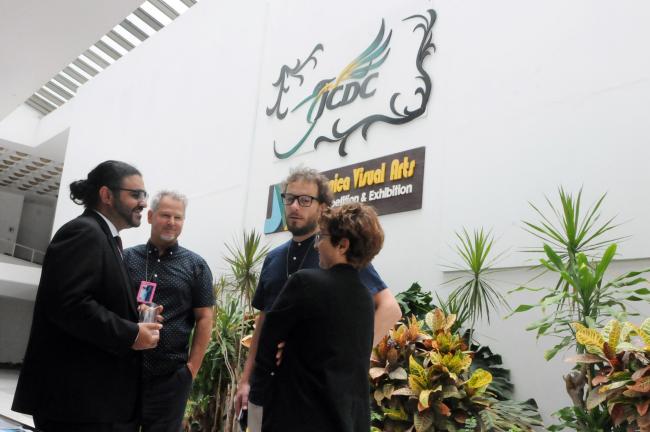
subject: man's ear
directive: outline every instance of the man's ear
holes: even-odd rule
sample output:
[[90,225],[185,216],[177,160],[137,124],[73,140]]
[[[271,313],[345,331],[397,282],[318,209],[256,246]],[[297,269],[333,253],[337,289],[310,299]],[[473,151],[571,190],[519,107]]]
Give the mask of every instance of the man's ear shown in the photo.
[[113,192],[106,186],[102,186],[99,190],[99,198],[101,203],[107,206],[112,206],[113,201],[114,197]]
[[153,210],[149,209],[147,215],[147,220],[150,225],[152,222],[153,214]]

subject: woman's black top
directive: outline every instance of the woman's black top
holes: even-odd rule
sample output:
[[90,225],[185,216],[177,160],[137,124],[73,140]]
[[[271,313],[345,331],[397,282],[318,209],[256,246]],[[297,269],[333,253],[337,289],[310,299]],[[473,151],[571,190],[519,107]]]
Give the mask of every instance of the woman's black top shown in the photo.
[[[374,319],[374,304],[368,289],[361,283],[357,269],[341,263],[327,270],[317,269],[300,270],[290,277],[266,318],[262,329],[255,367],[261,372],[272,375],[272,383],[265,396],[263,426],[263,432],[309,431],[314,432],[367,432],[370,428],[370,412],[368,372],[372,346]],[[276,346],[282,341],[286,342],[280,367],[275,366]]]

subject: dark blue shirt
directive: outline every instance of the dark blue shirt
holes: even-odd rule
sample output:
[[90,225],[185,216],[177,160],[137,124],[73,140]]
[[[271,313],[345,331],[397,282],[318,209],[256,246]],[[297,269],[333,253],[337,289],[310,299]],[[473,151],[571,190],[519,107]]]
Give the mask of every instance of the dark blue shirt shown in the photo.
[[[270,251],[265,258],[252,304],[256,309],[266,312],[270,310],[279,294],[285,285],[290,275],[301,269],[310,269],[319,268],[319,256],[318,251],[314,249],[315,235],[300,242],[290,240]],[[264,399],[264,394],[269,385],[270,379],[255,368],[250,379],[250,388],[249,399],[253,404],[262,406]],[[387,286],[370,263],[366,268],[360,269],[359,274],[362,283],[373,296],[387,287]]]
[[187,362],[189,351],[189,338],[195,323],[194,308],[214,306],[213,280],[211,272],[205,260],[195,253],[176,244],[168,249],[160,256],[157,248],[151,242],[124,250],[124,259],[132,281],[134,297],[136,295],[141,281],[145,280],[157,283],[153,299],[154,304],[163,305],[163,314],[164,320],[159,342],[155,349],[143,350],[143,375],[146,377],[166,374],[176,370]]
[[[314,249],[314,236],[299,242],[291,240],[275,248],[268,253],[264,261],[256,291],[252,303],[255,308],[265,312],[269,310],[280,292],[286,283],[289,275],[301,269],[319,268],[319,256],[318,251]],[[366,268],[360,270],[360,279],[373,296],[387,286],[378,274],[373,265],[369,264]]]

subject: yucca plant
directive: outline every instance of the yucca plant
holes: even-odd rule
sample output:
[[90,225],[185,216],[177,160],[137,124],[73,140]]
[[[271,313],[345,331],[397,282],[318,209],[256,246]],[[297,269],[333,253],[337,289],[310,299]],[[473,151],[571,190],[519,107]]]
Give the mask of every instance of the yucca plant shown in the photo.
[[461,259],[462,264],[447,267],[461,274],[451,279],[446,284],[458,284],[451,292],[446,304],[453,307],[460,316],[466,316],[469,323],[469,342],[473,340],[474,329],[477,322],[484,318],[490,323],[491,312],[500,307],[510,308],[504,296],[494,287],[489,277],[495,270],[493,266],[503,254],[493,254],[494,239],[492,233],[481,228],[472,232],[471,236],[466,229],[455,233],[459,242],[456,246],[457,255]]
[[[554,308],[554,311],[543,316],[541,320],[533,324],[530,328],[540,328],[559,338],[560,342],[545,353],[545,358],[550,359],[561,349],[575,345],[574,337],[576,328],[599,327],[607,317],[624,314],[626,310],[626,303],[632,300],[638,300],[650,294],[648,288],[628,288],[647,281],[638,275],[644,272],[631,272],[617,278],[610,282],[604,282],[603,277],[616,252],[617,244],[612,244],[605,251],[600,261],[594,263],[589,261],[585,254],[579,252],[575,258],[575,263],[563,263],[561,259],[549,246],[544,246],[548,258],[540,261],[549,271],[557,272],[568,286],[567,290],[561,290],[552,296],[546,296],[542,305],[526,305],[527,307]],[[574,406],[555,413],[563,423],[552,430],[562,430],[562,427],[569,426],[579,431],[592,432],[595,424],[608,417],[601,407],[596,406],[590,407],[585,400],[588,395],[584,388],[590,388],[590,380],[594,372],[593,367],[586,366],[572,372],[564,377],[568,393]],[[576,347],[578,353],[584,353],[584,345],[579,343]]]
[[[522,286],[513,291],[543,293],[538,303],[519,305],[512,313],[540,310],[542,318],[528,326],[527,330],[536,331],[537,337],[548,336],[557,339],[558,343],[544,353],[544,357],[549,361],[561,350],[574,347],[579,354],[583,352],[583,346],[575,344],[575,323],[588,327],[597,327],[611,317],[623,316],[627,313],[629,302],[647,300],[650,290],[640,285],[648,283],[642,275],[649,270],[629,272],[606,282],[604,276],[617,251],[616,241],[623,237],[613,237],[611,232],[616,226],[613,218],[603,219],[600,212],[604,201],[604,194],[584,212],[582,208],[582,189],[575,197],[559,188],[560,207],[556,207],[547,197],[552,216],[546,216],[538,207],[530,204],[541,219],[538,223],[524,222],[526,230],[543,241],[542,247],[526,249],[532,252],[541,252],[545,255],[540,261],[540,268],[545,272],[551,272],[557,275],[557,281],[553,286],[537,288]],[[560,430],[567,428],[587,432],[612,429],[602,429],[608,421],[608,413],[599,406],[588,408],[585,399],[585,389],[590,387],[589,379],[593,374],[593,366],[583,366],[567,374],[564,378],[573,406],[564,408],[555,413],[562,424],[553,426],[548,430]]]
[[543,272],[551,271],[559,276],[554,286],[537,288],[526,286],[519,287],[511,292],[526,291],[543,295],[537,303],[519,305],[512,314],[538,309],[542,311],[542,319],[531,324],[526,330],[536,331],[537,337],[550,336],[559,339],[558,343],[545,353],[545,358],[550,361],[560,350],[573,346],[574,333],[570,323],[579,322],[587,325],[625,311],[627,302],[641,300],[650,292],[645,288],[633,288],[647,281],[641,275],[648,270],[626,273],[607,283],[602,280],[605,272],[615,255],[617,246],[614,242],[624,237],[607,237],[616,226],[612,217],[600,223],[602,216],[600,212],[605,196],[603,195],[583,213],[581,189],[575,197],[559,188],[559,197],[561,206],[557,207],[547,198],[548,205],[556,220],[554,221],[531,203],[531,207],[539,214],[541,219],[538,223],[524,222],[526,230],[544,242],[541,248],[527,248],[531,252],[542,252],[544,256],[539,263]]
[[194,431],[208,431],[213,432],[234,430],[228,420],[233,416],[229,412],[232,408],[231,394],[236,371],[243,366],[243,362],[236,356],[239,351],[240,340],[239,335],[252,327],[252,321],[245,315],[239,299],[234,297],[230,294],[224,293],[215,307],[215,321],[210,342],[201,368],[194,382],[190,399],[186,409],[188,429]]
[[261,234],[254,229],[249,232],[244,231],[240,239],[235,239],[233,244],[225,244],[228,253],[224,258],[230,267],[228,275],[228,285],[235,289],[236,295],[241,298],[244,305],[248,311],[252,310],[251,303],[259,278],[259,274],[263,261],[269,250],[269,245],[261,245]]
[[[561,187],[557,190],[561,206],[556,206],[547,196],[545,198],[552,216],[546,214],[537,206],[531,202],[528,203],[540,218],[539,222],[524,221],[524,230],[541,240],[543,244],[548,245],[565,262],[574,260],[578,253],[582,253],[593,259],[597,259],[608,246],[625,238],[625,237],[611,237],[609,233],[619,225],[614,223],[615,217],[608,218],[601,222],[602,218],[601,210],[606,194],[601,195],[586,211],[582,208],[582,187],[575,197]],[[543,248],[537,247],[524,249],[529,252],[544,253]]]
[[[550,248],[560,259],[566,265],[574,265],[578,254],[582,253],[592,261],[598,261],[607,247],[625,238],[621,236],[611,236],[612,232],[618,225],[614,223],[615,217],[604,219],[600,211],[607,194],[601,196],[585,210],[582,201],[582,187],[575,196],[565,191],[563,187],[558,188],[559,206],[554,204],[546,195],[545,200],[548,206],[548,215],[533,203],[529,202],[530,206],[539,217],[537,222],[523,221],[525,231],[542,241],[542,246],[524,248],[524,252],[546,255],[545,248]],[[561,291],[567,291],[569,287],[568,283],[560,277],[551,291],[546,296],[552,296]],[[562,308],[563,303],[558,303],[555,308]],[[530,289],[521,286],[519,290]],[[546,270],[542,268],[541,276]],[[569,309],[575,305],[568,305]]]
[[236,389],[245,360],[242,344],[243,337],[252,331],[255,318],[251,304],[252,299],[259,277],[260,268],[269,248],[261,244],[261,235],[253,230],[243,232],[241,238],[235,239],[232,244],[225,244],[228,254],[223,258],[228,265],[228,270],[215,285],[215,321],[212,338],[207,350],[203,365],[195,381],[187,412],[187,424],[189,430],[216,432],[233,432],[238,430],[233,401]]

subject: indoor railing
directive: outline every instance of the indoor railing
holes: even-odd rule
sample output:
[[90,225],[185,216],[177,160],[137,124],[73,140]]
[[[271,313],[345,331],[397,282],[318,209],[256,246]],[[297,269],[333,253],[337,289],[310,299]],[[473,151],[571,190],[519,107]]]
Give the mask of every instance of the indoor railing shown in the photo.
[[6,255],[33,263],[38,264],[42,264],[44,258],[45,252],[16,242],[8,239],[0,239],[0,250]]

